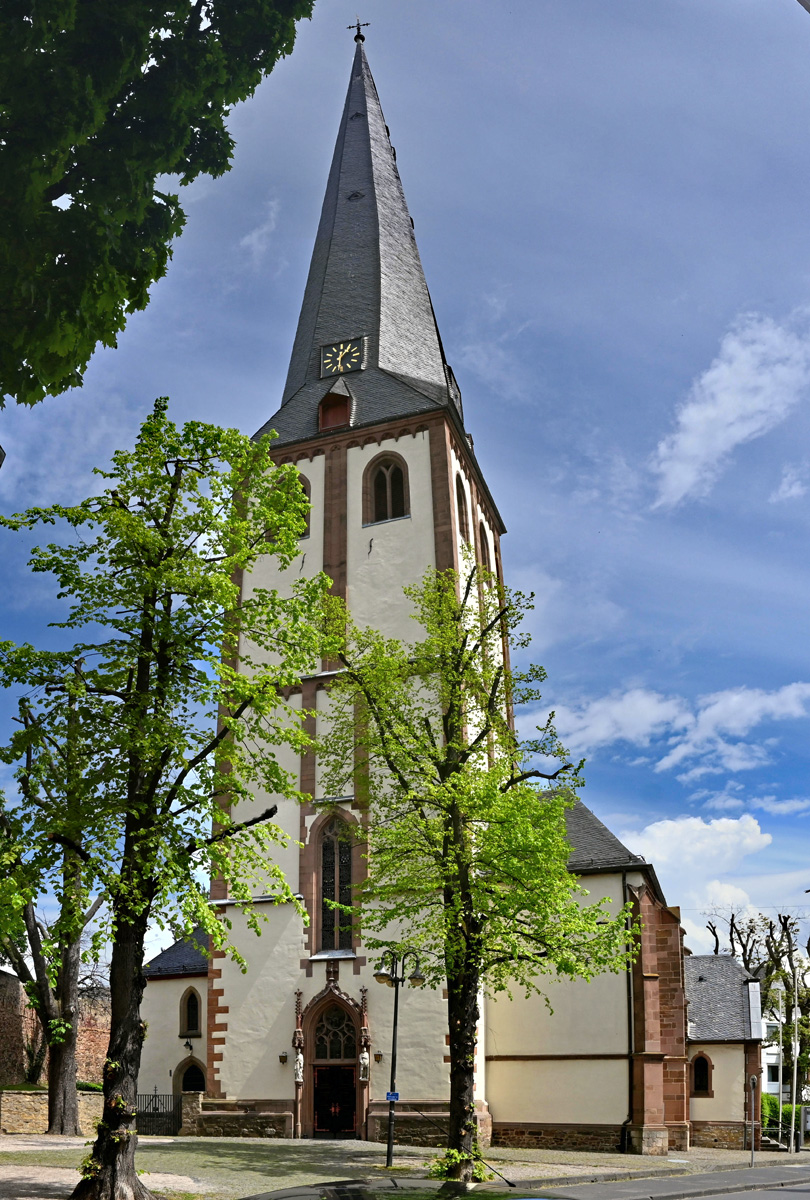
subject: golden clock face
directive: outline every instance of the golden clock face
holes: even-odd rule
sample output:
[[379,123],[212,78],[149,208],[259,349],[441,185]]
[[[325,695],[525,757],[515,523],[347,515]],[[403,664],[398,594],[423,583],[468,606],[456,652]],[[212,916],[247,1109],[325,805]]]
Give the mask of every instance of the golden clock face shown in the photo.
[[363,365],[363,338],[357,338],[339,342],[322,347],[321,354],[321,377],[338,375],[361,369]]

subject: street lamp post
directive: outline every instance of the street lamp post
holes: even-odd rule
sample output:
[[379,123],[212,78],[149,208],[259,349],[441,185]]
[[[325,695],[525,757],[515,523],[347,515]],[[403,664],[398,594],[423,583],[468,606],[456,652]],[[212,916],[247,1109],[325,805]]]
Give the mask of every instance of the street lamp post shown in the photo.
[[375,981],[394,988],[394,1001],[391,1058],[390,1090],[388,1094],[389,1110],[386,1167],[390,1168],[393,1164],[393,1153],[395,1118],[398,1016],[398,1002],[399,988],[406,980],[406,961],[413,960],[413,969],[406,981],[412,986],[423,986],[424,978],[421,972],[418,954],[413,951],[396,952],[392,950],[385,950],[382,961],[374,975]]
[[792,1078],[792,1097],[790,1135],[790,1152],[794,1153],[796,1149],[795,1144],[795,1126],[797,1091],[798,1052],[799,1048],[798,1027],[799,1014],[798,999],[798,970],[794,967],[793,978],[793,1033],[792,1056],[793,1063]]

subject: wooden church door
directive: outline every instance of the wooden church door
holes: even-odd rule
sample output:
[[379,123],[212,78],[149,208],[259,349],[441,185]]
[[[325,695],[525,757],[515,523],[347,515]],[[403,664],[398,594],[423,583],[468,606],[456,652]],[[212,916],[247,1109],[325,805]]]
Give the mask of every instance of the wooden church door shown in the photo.
[[341,1006],[333,1004],[323,1012],[316,1023],[313,1072],[314,1076],[314,1137],[319,1138],[357,1138],[357,1031],[351,1015]]

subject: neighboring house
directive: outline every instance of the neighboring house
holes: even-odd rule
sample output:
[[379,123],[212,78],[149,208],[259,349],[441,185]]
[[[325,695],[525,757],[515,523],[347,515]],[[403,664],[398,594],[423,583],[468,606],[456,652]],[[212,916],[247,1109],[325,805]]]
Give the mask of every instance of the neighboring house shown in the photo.
[[750,1146],[751,1100],[750,1078],[756,1076],[757,1084],[754,1094],[755,1138],[759,1137],[761,1093],[759,1084],[762,1029],[759,982],[751,977],[736,959],[726,955],[688,955],[685,959],[691,1131],[693,1145],[738,1148]]

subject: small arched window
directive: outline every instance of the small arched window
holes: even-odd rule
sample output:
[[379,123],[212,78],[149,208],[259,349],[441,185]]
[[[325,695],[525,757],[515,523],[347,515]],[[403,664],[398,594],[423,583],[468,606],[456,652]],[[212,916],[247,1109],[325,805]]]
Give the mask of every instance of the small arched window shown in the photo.
[[314,1056],[315,1060],[354,1060],[357,1056],[357,1037],[354,1022],[346,1010],[335,1004],[326,1009],[319,1019],[315,1029],[315,1043]]
[[456,491],[458,522],[459,533],[463,542],[469,543],[470,539],[470,531],[466,497],[463,481],[460,474],[456,475]]
[[180,1034],[200,1036],[201,1030],[201,1003],[199,994],[195,988],[191,988],[182,996],[180,1010]]
[[206,1089],[206,1083],[204,1074],[201,1068],[197,1064],[192,1064],[186,1068],[183,1075],[182,1082],[182,1091],[187,1092],[204,1092]]
[[322,431],[347,427],[350,422],[350,398],[346,395],[328,393],[321,401],[319,409],[319,430]]
[[[311,504],[311,486],[307,477],[299,473],[298,480],[309,504]],[[310,526],[311,510],[308,509],[306,515],[306,525],[305,530],[300,536],[303,538],[309,537],[311,530]]]
[[363,524],[372,524],[410,516],[408,469],[405,461],[399,454],[385,454],[373,459],[365,471],[363,485]]
[[335,903],[349,907],[352,903],[352,846],[351,835],[345,822],[336,817],[326,825],[321,836],[320,856],[321,878],[321,950],[352,949],[352,914],[334,906]]
[[480,561],[483,568],[487,571],[491,571],[491,566],[488,535],[483,520],[479,524]]
[[692,1081],[691,1095],[695,1097],[713,1097],[712,1082],[712,1065],[708,1057],[700,1052],[692,1061],[691,1065]]

